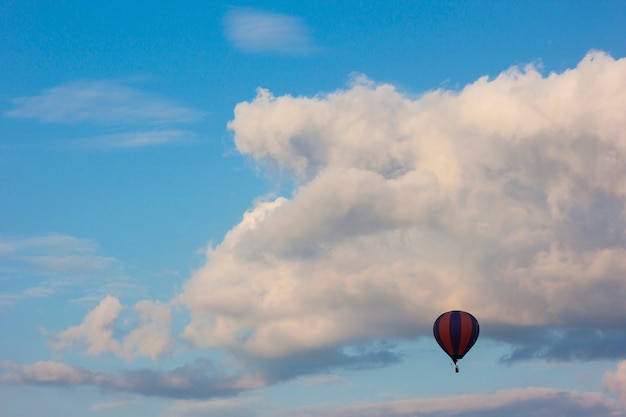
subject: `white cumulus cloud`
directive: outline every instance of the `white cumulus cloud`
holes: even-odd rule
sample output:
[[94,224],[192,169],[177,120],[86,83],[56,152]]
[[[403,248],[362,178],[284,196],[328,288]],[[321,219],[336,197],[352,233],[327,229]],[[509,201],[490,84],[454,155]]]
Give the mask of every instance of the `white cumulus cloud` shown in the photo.
[[298,183],[293,195],[257,203],[218,245],[207,250],[207,263],[194,274],[179,298],[191,310],[191,320],[183,335],[200,347],[228,347],[262,357],[275,357],[381,337],[411,337],[428,333],[434,319],[448,309],[468,309],[483,323],[502,326],[615,326],[623,330],[626,265],[626,118],[626,59],[616,60],[602,52],[591,52],[573,69],[544,76],[532,66],[507,70],[494,79],[482,78],[458,91],[436,90],[416,98],[405,95],[389,84],[378,85],[361,78],[347,89],[316,97],[275,96],[261,88],[255,100],[238,104],[230,125],[238,150],[267,166],[293,176]]

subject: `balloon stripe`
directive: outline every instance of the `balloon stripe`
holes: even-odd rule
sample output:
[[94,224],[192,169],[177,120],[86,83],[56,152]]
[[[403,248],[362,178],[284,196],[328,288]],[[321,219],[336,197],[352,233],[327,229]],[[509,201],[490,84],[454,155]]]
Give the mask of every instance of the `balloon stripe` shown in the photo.
[[438,346],[442,347],[442,343],[439,334],[439,324],[441,317],[438,317],[433,326],[433,332],[436,342],[440,345]]
[[471,316],[466,313],[460,313],[460,342],[458,354],[461,358],[469,350],[473,335],[474,323]]
[[473,325],[472,338],[470,344],[467,349],[468,350],[475,344],[479,335],[479,329],[480,327],[478,321],[472,316]]
[[461,324],[460,315],[458,311],[452,311],[449,316],[450,318],[449,332],[451,340],[452,350],[453,359],[459,359],[460,336]]
[[450,331],[450,315],[446,314],[440,318],[438,329],[438,333],[441,341],[441,346],[448,355],[453,355],[453,348]]

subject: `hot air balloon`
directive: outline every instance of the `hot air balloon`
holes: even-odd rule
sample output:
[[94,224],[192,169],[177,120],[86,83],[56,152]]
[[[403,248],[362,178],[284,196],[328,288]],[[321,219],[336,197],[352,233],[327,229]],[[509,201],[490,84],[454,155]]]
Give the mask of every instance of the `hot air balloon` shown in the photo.
[[444,313],[435,320],[433,328],[434,337],[441,348],[448,354],[455,364],[455,372],[459,372],[457,361],[462,358],[470,350],[477,340],[479,333],[479,324],[475,317],[469,313],[462,311],[455,310]]

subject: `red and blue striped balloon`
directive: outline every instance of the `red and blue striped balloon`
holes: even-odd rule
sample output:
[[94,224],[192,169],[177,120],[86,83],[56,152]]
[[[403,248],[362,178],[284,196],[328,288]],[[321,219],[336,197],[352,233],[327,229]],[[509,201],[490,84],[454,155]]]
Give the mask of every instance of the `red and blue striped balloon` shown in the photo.
[[[434,337],[439,345],[450,357],[456,366],[458,360],[462,358],[470,350],[477,340],[479,333],[479,324],[475,317],[469,313],[462,311],[455,310],[444,313],[438,317],[434,324],[433,329]],[[458,372],[458,365],[455,370]]]

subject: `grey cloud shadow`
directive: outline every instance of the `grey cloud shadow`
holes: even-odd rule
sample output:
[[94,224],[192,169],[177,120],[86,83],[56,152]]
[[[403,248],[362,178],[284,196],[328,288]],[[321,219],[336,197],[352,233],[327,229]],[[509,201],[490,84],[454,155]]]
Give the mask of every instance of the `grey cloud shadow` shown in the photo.
[[379,341],[371,344],[365,344],[346,348],[336,347],[295,354],[285,358],[267,359],[255,359],[251,361],[251,366],[259,371],[265,376],[267,381],[273,384],[303,376],[321,373],[339,369],[362,370],[388,366],[401,362],[403,358],[402,354],[395,351],[395,344]]
[[599,328],[591,326],[509,326],[483,326],[481,336],[497,341],[506,343],[512,346],[511,352],[499,358],[499,362],[511,364],[517,362],[535,360],[544,360],[550,362],[563,362],[588,361],[610,359],[623,359],[626,355],[626,328]]
[[[224,372],[221,366],[207,359],[197,359],[196,361],[170,371],[163,372],[147,369],[125,372],[98,385],[107,390],[135,392],[140,395],[181,399],[204,399],[235,396],[240,393],[252,389],[240,386],[237,381],[244,375],[235,375]],[[273,385],[303,376],[312,375],[339,369],[360,370],[386,366],[400,362],[402,358],[400,354],[394,351],[395,345],[381,342],[379,343],[356,346],[349,350],[339,347],[317,350],[274,359],[256,358],[240,358],[247,373],[259,375],[264,382],[264,386]]]
[[[142,396],[188,400],[202,400],[233,397],[245,391],[273,385],[303,376],[313,375],[340,369],[368,369],[385,366],[399,362],[402,356],[395,352],[395,345],[384,342],[355,346],[348,349],[339,347],[316,350],[281,358],[272,359],[235,356],[233,361],[215,362],[207,358],[199,358],[187,364],[171,370],[161,370],[146,368],[107,374],[62,364],[51,364],[49,368],[63,369],[55,378],[48,373],[39,374],[30,366],[20,366],[13,364],[4,364],[6,371],[0,375],[0,381],[8,384],[53,387],[66,387],[79,385],[96,387],[106,392],[122,392],[138,394]],[[252,383],[246,382],[252,376]]]

